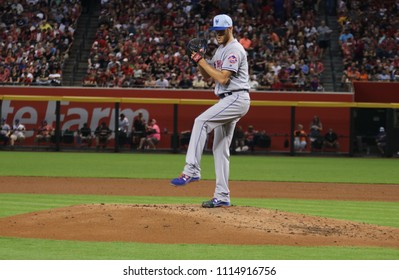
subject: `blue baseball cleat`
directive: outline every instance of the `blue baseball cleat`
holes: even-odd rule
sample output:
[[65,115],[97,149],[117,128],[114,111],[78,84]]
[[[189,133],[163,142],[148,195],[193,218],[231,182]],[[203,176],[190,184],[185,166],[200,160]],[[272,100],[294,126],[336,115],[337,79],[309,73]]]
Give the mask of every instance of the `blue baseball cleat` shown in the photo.
[[192,182],[196,182],[200,180],[200,178],[198,177],[192,177],[182,173],[181,177],[175,178],[170,181],[171,185],[176,186],[183,186],[187,184]]

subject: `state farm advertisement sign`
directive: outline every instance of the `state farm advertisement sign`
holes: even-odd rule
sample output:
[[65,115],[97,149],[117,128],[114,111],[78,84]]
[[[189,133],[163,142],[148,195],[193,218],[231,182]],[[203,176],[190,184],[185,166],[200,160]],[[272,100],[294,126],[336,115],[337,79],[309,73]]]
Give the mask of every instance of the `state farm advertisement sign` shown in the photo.
[[[83,126],[86,122],[93,132],[99,124],[103,121],[107,123],[112,131],[115,131],[115,103],[88,103],[61,101],[60,105],[60,126],[62,133],[67,130],[76,131]],[[17,118],[26,128],[26,140],[27,144],[32,143],[35,135],[35,130],[39,127],[41,122],[45,120],[55,128],[56,122],[56,101],[25,101],[3,100],[1,108],[1,117],[5,118],[7,123],[11,126]],[[173,132],[173,119],[174,109],[173,104],[127,104],[120,104],[119,113],[123,113],[129,120],[131,129],[134,118],[141,112],[146,122],[151,118],[155,118],[164,135],[159,147],[170,147],[170,139],[165,135]],[[191,110],[186,106],[185,110],[181,110],[179,113],[185,116],[179,120],[179,131],[189,129],[191,129],[195,115],[199,108]],[[194,106],[198,108],[203,106]],[[113,133],[112,138],[115,138]]]

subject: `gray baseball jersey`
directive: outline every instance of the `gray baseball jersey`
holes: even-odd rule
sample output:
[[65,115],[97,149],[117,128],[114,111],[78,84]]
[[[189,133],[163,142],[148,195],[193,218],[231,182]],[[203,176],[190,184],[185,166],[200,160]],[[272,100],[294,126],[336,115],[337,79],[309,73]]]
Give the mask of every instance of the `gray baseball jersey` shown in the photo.
[[216,51],[210,63],[212,65],[218,70],[229,70],[235,73],[231,76],[230,83],[226,86],[221,85],[216,82],[215,91],[216,95],[227,92],[232,92],[244,89],[249,90],[249,75],[248,64],[245,50],[241,44],[235,39],[226,46],[221,45]]
[[183,171],[184,174],[194,177],[200,177],[201,173],[200,163],[204,147],[210,132],[214,131],[213,150],[216,178],[216,185],[214,197],[221,201],[230,202],[230,193],[228,181],[229,177],[230,147],[236,124],[248,111],[250,106],[248,64],[245,50],[238,41],[235,39],[225,46],[221,45],[217,50],[214,57],[208,62],[219,70],[228,70],[234,72],[230,78],[230,83],[226,86],[216,83],[215,94],[220,97],[219,101],[196,118],[194,124],[186,157],[186,164]]

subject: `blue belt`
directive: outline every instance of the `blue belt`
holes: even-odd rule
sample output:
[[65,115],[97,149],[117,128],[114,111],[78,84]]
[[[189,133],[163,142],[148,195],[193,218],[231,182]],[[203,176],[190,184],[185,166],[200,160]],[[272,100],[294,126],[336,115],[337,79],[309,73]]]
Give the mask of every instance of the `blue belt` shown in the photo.
[[241,89],[237,90],[232,90],[232,91],[219,94],[218,95],[219,98],[222,99],[233,94],[233,92],[239,92],[243,91],[248,92],[250,91],[247,89]]

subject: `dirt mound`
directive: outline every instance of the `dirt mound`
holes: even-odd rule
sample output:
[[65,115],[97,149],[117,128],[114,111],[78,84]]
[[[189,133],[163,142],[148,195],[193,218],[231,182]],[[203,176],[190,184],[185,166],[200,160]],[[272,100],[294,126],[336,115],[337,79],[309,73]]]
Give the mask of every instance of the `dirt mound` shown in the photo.
[[338,220],[252,207],[235,206],[226,208],[204,209],[197,205],[149,205],[127,204],[88,204],[24,214],[0,219],[0,236],[7,236],[64,240],[97,241],[125,241],[130,242],[196,244],[235,244],[256,245],[263,244],[305,246],[368,246],[399,247],[399,229]]

